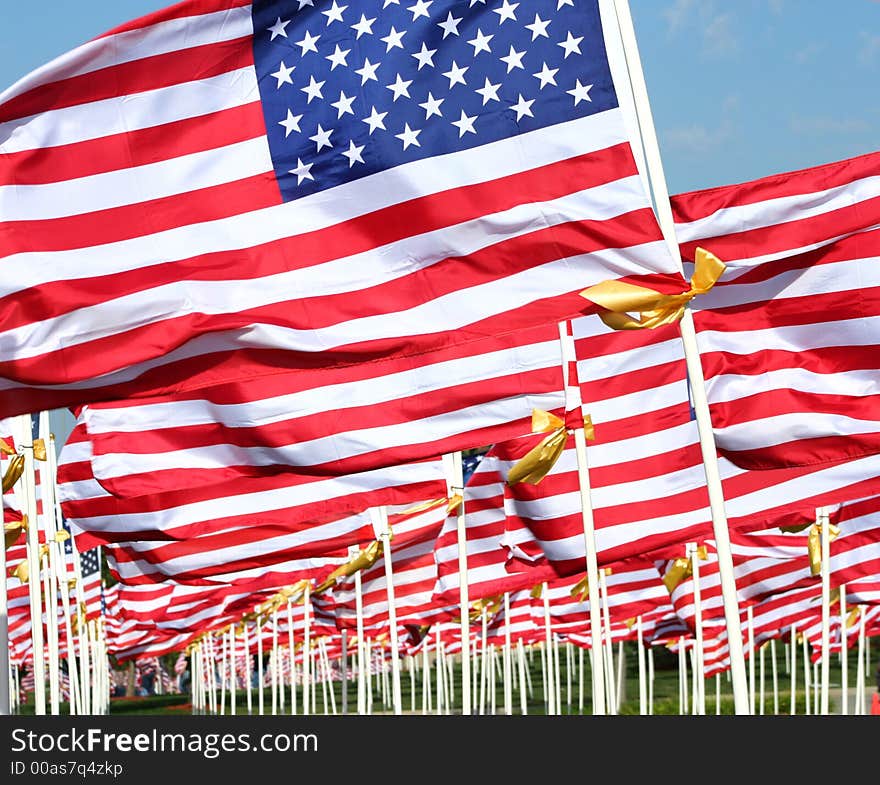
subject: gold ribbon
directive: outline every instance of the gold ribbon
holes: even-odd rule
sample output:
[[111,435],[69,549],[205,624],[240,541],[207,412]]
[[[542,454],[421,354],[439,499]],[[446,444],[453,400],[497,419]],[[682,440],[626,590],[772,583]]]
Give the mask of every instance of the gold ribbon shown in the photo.
[[858,607],[853,607],[850,611],[846,619],[845,624],[845,628],[848,629],[852,628],[857,622],[859,620],[860,612]]
[[542,597],[543,589],[543,584],[538,584],[532,588],[530,592],[530,597],[534,599],[539,599]]
[[[707,293],[724,273],[726,266],[711,252],[698,247],[695,253],[695,266],[689,289],[681,294],[665,295],[652,289],[616,280],[607,280],[581,291],[580,295],[605,309],[599,316],[605,324],[615,330],[650,329],[680,321],[687,303],[697,295]],[[638,320],[629,316],[630,311],[639,313]]]
[[[815,522],[811,527],[808,536],[807,546],[810,563],[811,576],[820,575],[822,558],[821,551],[821,525]],[[840,528],[833,524],[828,524],[829,542],[833,541],[840,533]]]
[[12,456],[16,454],[16,452],[4,439],[0,438],[0,453],[8,456]]
[[21,522],[13,522],[4,524],[4,538],[5,550],[7,550],[15,544],[19,537],[22,531],[26,530],[27,526],[26,515]]
[[22,560],[11,573],[23,584],[28,583],[29,577],[29,570],[27,560]]
[[21,476],[24,470],[25,458],[23,454],[16,454],[11,460],[2,480],[2,492],[5,493],[12,488]]
[[400,515],[410,515],[426,511],[444,504],[447,504],[447,515],[449,515],[457,509],[463,501],[463,497],[460,494],[456,493],[448,498],[439,498],[420,503],[403,511]]
[[338,579],[348,577],[361,570],[371,567],[383,553],[383,545],[381,540],[375,540],[357,554],[346,563],[336,569],[318,586],[313,590],[312,594],[319,594],[329,589],[335,585]]
[[[550,433],[544,439],[513,465],[508,475],[507,484],[512,485],[522,482],[537,484],[549,473],[563,452],[567,438],[567,430],[563,420],[549,412],[535,408],[532,413],[531,433]],[[595,431],[589,415],[584,416],[584,430],[588,440],[595,440]]]
[[33,440],[33,454],[35,459],[39,461],[47,461],[47,455],[45,441],[41,437]]
[[[684,580],[692,576],[693,572],[692,562],[690,557],[682,557],[674,560],[673,563],[667,571],[662,580],[670,595],[678,585]],[[696,550],[697,556],[702,560],[706,560],[708,556],[705,545],[699,545]]]
[[579,581],[578,581],[570,591],[570,596],[577,599],[581,603],[585,602],[587,599],[589,591],[589,584],[588,577],[586,576]]

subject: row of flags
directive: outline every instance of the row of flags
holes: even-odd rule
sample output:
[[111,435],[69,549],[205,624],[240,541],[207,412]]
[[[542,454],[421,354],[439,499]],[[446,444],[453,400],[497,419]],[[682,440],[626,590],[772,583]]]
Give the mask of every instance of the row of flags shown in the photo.
[[[300,633],[307,606],[321,638],[363,625],[377,631],[390,624],[389,588],[405,646],[416,646],[461,617],[458,512],[463,504],[470,600],[555,590],[563,604],[549,608],[560,633],[591,646],[583,603],[570,590],[586,579],[582,464],[574,433],[585,431],[596,561],[629,598],[614,615],[615,635],[631,636],[632,617],[691,632],[687,576],[670,588],[664,581],[691,541],[705,549],[704,623],[721,634],[724,616],[713,515],[679,316],[692,309],[730,535],[740,611],[804,591],[804,608],[776,616],[777,634],[815,611],[810,538],[818,507],[830,508],[838,535],[831,545],[831,578],[873,608],[878,552],[877,328],[870,268],[880,227],[879,153],[746,183],[671,197],[678,254],[666,243],[655,213],[630,112],[634,102],[613,2],[561,0],[399,3],[187,0],[95,38],[0,93],[0,254],[8,271],[0,282],[0,413],[7,417],[69,406],[77,421],[58,458],[57,510],[46,511],[71,533],[64,550],[99,587],[102,558],[117,583],[99,589],[108,651],[120,660],[152,658],[191,647],[213,632],[296,609]],[[24,530],[7,552],[12,660],[27,658],[25,624],[33,623],[18,567]],[[4,523],[22,522],[12,481],[4,499]],[[378,508],[387,508],[392,537],[383,539],[375,527]],[[448,455],[469,455],[463,479],[450,470]],[[9,439],[3,477],[22,446]],[[36,488],[57,481],[41,466]],[[394,586],[388,586],[384,560],[389,547]],[[643,628],[644,641],[666,640]]]

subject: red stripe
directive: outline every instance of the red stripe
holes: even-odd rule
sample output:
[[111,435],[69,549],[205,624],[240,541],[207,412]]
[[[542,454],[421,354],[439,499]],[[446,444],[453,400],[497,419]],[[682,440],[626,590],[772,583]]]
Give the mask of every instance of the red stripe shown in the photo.
[[771,445],[751,450],[730,451],[721,449],[720,453],[734,464],[742,468],[754,470],[772,469],[779,467],[816,467],[829,466],[880,453],[880,433],[806,438],[777,445]]
[[30,185],[56,183],[97,174],[145,165],[226,146],[265,135],[266,131],[261,103],[257,101],[204,115],[57,147],[44,147],[12,153],[0,153],[0,185]]
[[677,224],[688,223],[708,216],[723,208],[751,204],[782,197],[799,196],[850,184],[856,180],[877,175],[880,171],[880,152],[802,170],[774,175],[749,182],[681,194],[671,197],[674,219]]
[[733,355],[722,352],[707,352],[701,355],[706,378],[711,379],[717,376],[733,372],[741,377],[757,376],[776,369],[800,368],[813,373],[824,374],[863,370],[871,371],[876,369],[875,347],[845,346],[841,347],[827,347],[796,352],[777,350],[757,350],[747,355]]
[[[296,269],[301,269],[361,253],[417,235],[474,220],[486,214],[508,210],[523,203],[557,199],[571,193],[573,184],[584,189],[611,182],[618,177],[636,173],[629,145],[620,145],[601,151],[507,177],[426,196],[368,213],[329,227],[243,249],[206,254],[188,259],[79,281],[74,293],[69,282],[52,282],[0,299],[0,306],[14,299],[16,308],[11,309],[7,329],[33,321],[43,320],[75,309],[180,280],[228,280],[233,269],[236,279],[254,279]],[[630,242],[640,243],[658,233],[653,213],[647,208],[604,222],[583,222],[584,231],[594,228],[603,238],[620,222],[623,236],[633,238]],[[141,217],[138,234],[148,235],[152,232],[150,216]],[[513,257],[517,270],[535,265]],[[586,248],[595,249],[602,247],[596,238],[587,240]],[[556,239],[552,226],[544,237],[549,243]],[[617,240],[610,247],[621,247]],[[441,290],[449,290],[448,282]]]
[[793,220],[764,227],[748,229],[741,232],[680,244],[682,257],[693,261],[696,247],[703,245],[721,259],[749,259],[754,257],[786,252],[790,255],[798,248],[811,244],[827,242],[832,238],[863,232],[867,228],[880,223],[880,195],[860,202],[814,216],[797,218],[797,213],[793,213]]
[[252,0],[184,0],[171,6],[145,15],[117,26],[97,37],[102,38],[134,30],[140,30],[157,24],[175,19],[187,18],[250,5]]
[[252,35],[239,38],[150,56],[40,85],[11,98],[0,106],[0,123],[73,106],[150,91],[198,80],[206,79],[253,65]]
[[268,172],[237,181],[190,191],[186,193],[76,216],[43,220],[0,223],[0,235],[4,247],[10,254],[28,252],[50,252],[79,247],[85,248],[103,242],[111,243],[140,236],[147,223],[150,227],[150,234],[166,231],[177,227],[222,219],[259,209],[271,207],[281,203],[281,196],[273,172]]

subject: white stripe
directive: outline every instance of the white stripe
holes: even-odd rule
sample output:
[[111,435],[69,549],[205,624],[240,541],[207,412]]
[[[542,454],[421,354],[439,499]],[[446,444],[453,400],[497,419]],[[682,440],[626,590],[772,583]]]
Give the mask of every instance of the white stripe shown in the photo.
[[751,231],[780,224],[804,220],[854,205],[880,195],[880,176],[870,176],[825,190],[780,197],[753,203],[722,208],[710,215],[695,221],[675,224],[676,236],[679,244],[746,231]]
[[173,19],[91,40],[63,54],[25,76],[0,94],[0,105],[34,88],[60,80],[152,56],[253,35],[250,5],[201,15]]
[[711,330],[699,331],[697,335],[701,353],[717,351],[740,355],[748,355],[758,347],[763,350],[776,350],[798,352],[808,349],[819,349],[829,347],[877,346],[880,333],[880,316],[864,316],[866,317],[800,325],[782,326],[731,333]]
[[254,69],[249,66],[215,76],[171,86],[60,109],[28,118],[0,123],[0,153],[12,153],[58,147],[154,127],[260,101],[260,97]]
[[843,415],[812,411],[807,414],[800,412],[778,414],[770,417],[753,419],[737,425],[714,429],[715,439],[721,448],[730,451],[751,450],[808,439],[829,436],[851,436],[876,433],[880,430],[880,421],[861,420]]
[[763,373],[754,375],[723,374],[712,377],[710,399],[713,403],[730,402],[758,393],[767,393],[773,390],[785,390],[850,397],[867,396],[880,394],[880,381],[877,371],[856,370],[824,373],[817,373],[801,368],[792,368],[769,370]]
[[516,373],[524,374],[535,370],[560,367],[559,341],[548,341],[445,361],[355,382],[323,386],[269,398],[260,398],[260,383],[242,389],[242,401],[232,404],[219,404],[206,400],[175,400],[114,408],[110,404],[85,408],[83,415],[89,435],[112,433],[132,433],[167,428],[169,423],[182,427],[217,423],[230,428],[251,428],[286,421],[294,414],[298,419],[325,412],[378,405],[397,400],[400,390],[418,389],[420,394],[427,395],[455,386],[490,380]]
[[[600,379],[613,378],[627,373],[677,361],[683,363],[684,355],[681,341],[677,339],[644,347],[577,359],[579,379],[583,382],[590,382]],[[572,324],[577,325],[587,322],[596,321],[601,323],[600,319],[586,317],[573,320]]]
[[83,214],[190,192],[274,171],[271,156],[264,136],[226,146],[182,156],[168,160],[49,184],[0,186],[0,212],[7,221],[43,220]]
[[584,405],[589,413],[594,424],[611,423],[616,420],[629,418],[637,413],[645,417],[658,410],[678,404],[686,404],[688,400],[686,380],[682,375],[681,379],[668,384],[658,385],[649,389],[622,394],[611,398],[585,401]]

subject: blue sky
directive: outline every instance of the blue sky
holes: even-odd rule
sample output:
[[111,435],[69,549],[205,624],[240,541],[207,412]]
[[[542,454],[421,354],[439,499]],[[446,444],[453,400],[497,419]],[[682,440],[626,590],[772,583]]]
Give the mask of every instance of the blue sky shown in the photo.
[[[848,158],[880,149],[880,2],[876,0],[735,0],[629,0],[670,194],[732,183]],[[168,5],[164,0],[44,0],[36,4],[18,4],[0,29],[0,89],[67,50],[123,22]]]

